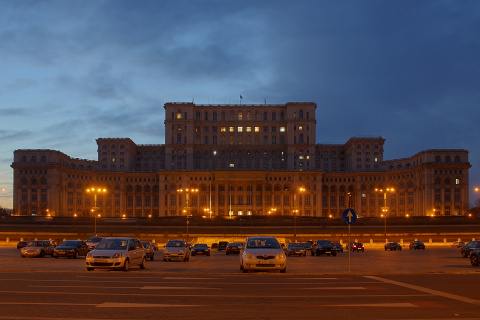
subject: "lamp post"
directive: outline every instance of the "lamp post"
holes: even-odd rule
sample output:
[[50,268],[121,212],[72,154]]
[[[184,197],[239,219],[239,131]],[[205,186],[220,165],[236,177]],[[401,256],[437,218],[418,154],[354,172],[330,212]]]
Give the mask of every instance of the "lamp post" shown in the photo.
[[198,192],[198,189],[193,188],[187,188],[185,189],[178,189],[177,192],[181,193],[185,193],[186,201],[186,211],[185,209],[186,217],[186,233],[187,233],[186,237],[186,241],[188,242],[189,236],[189,217],[193,216],[190,213],[189,199],[190,193],[194,193]]
[[383,197],[384,201],[382,209],[382,213],[384,213],[380,215],[384,217],[385,228],[384,231],[385,238],[385,242],[387,242],[387,233],[386,228],[387,230],[386,219],[387,213],[389,209],[387,206],[387,200],[386,202],[387,197],[387,193],[391,193],[395,192],[395,189],[393,188],[389,188],[383,189],[375,188],[375,192],[378,192],[383,193]]
[[[294,206],[293,215],[294,233],[294,242],[296,242],[296,219],[300,212],[298,208],[297,210],[296,207],[300,207],[296,200],[296,194],[294,191]],[[307,190],[303,187],[299,187],[301,188],[298,188],[298,192],[301,193],[305,192]],[[306,201],[303,201],[303,205],[304,207],[304,202]]]
[[97,236],[96,227],[96,223],[97,217],[101,217],[101,215],[97,213],[99,208],[97,206],[97,194],[107,193],[107,189],[105,188],[92,187],[87,189],[86,188],[86,192],[90,194],[92,194],[93,192],[94,198],[94,207],[91,208],[91,211],[93,215],[94,219],[94,228],[95,236]]

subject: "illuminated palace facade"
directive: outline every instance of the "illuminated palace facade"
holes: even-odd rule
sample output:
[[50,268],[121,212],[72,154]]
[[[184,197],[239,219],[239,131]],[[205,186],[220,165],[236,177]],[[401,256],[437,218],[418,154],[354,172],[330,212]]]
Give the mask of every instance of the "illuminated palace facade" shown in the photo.
[[[388,160],[383,159],[385,138],[379,137],[353,137],[343,144],[316,144],[315,123],[316,104],[295,102],[281,105],[199,105],[192,103],[165,103],[165,143],[156,145],[138,145],[128,138],[97,138],[98,156],[97,161],[73,158],[59,151],[44,149],[23,149],[14,151],[14,213],[22,215],[91,216],[95,213],[105,217],[164,217],[177,216],[232,217],[252,215],[272,215],[322,217],[339,217],[349,205],[361,216],[380,216],[385,211],[389,217],[437,215],[464,215],[469,205],[468,151],[459,149],[444,149],[426,150],[402,159]],[[93,194],[85,191],[92,187],[107,189],[104,193]],[[393,192],[379,191],[393,187]]]

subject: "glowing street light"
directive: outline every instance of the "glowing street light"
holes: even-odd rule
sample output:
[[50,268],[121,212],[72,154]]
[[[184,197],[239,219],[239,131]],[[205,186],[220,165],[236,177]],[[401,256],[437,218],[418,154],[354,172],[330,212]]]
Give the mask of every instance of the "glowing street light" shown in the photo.
[[94,220],[95,236],[97,236],[96,227],[96,220],[101,217],[101,215],[97,213],[99,209],[99,207],[97,207],[97,194],[103,194],[107,192],[107,188],[92,187],[87,189],[86,188],[86,192],[94,195],[94,207],[91,208],[92,216],[93,214]]
[[384,197],[384,205],[382,208],[382,212],[381,217],[384,217],[385,229],[384,227],[385,242],[387,242],[387,228],[386,219],[389,208],[387,207],[387,203],[386,199],[387,197],[387,193],[391,193],[395,192],[395,189],[393,188],[379,189],[381,188],[375,188],[375,192],[378,192],[383,193]]

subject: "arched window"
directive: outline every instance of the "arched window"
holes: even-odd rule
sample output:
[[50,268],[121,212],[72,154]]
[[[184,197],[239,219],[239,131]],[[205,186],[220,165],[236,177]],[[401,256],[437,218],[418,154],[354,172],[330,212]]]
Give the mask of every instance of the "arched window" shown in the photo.
[[455,163],[460,163],[460,156],[456,155],[458,156],[455,156]]
[[273,112],[272,115],[272,120],[275,121],[276,121],[276,112]]
[[213,120],[216,121],[217,119],[217,112],[213,112]]
[[181,134],[177,134],[177,142],[178,144],[182,143],[182,135]]
[[300,144],[304,143],[304,136],[305,135],[301,134],[299,136],[299,143],[302,143]]
[[303,119],[303,110],[300,110],[299,113],[299,119]]
[[40,163],[46,163],[46,156],[42,156],[40,161],[42,162]]
[[201,117],[200,112],[196,112],[196,121],[200,121]]
[[268,113],[266,112],[264,112],[263,119],[265,121],[269,120],[268,119]]
[[450,163],[451,161],[451,157],[450,156],[446,156],[445,159],[445,163]]
[[435,159],[435,163],[440,163],[441,161],[441,157],[440,156],[436,156]]

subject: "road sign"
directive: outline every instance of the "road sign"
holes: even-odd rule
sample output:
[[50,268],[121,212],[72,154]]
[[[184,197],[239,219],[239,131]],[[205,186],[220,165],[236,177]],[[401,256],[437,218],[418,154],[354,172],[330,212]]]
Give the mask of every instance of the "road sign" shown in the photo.
[[355,223],[357,219],[357,215],[355,211],[354,210],[349,208],[350,209],[346,209],[342,214],[342,218],[345,223],[350,224]]

